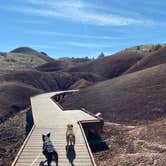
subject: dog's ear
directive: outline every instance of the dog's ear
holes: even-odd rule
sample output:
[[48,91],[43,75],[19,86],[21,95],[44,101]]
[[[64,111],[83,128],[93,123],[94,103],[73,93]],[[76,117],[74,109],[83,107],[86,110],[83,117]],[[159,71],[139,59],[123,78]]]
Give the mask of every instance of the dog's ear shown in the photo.
[[51,133],[48,133],[47,136],[50,137]]
[[42,140],[45,141],[45,136],[46,135],[42,134]]

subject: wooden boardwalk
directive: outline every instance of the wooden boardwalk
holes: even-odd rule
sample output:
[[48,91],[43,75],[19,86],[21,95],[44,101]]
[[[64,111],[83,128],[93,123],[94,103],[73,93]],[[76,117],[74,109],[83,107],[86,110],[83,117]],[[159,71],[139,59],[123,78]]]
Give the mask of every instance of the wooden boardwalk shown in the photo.
[[[58,154],[59,159],[58,166],[70,166],[72,162],[76,166],[94,166],[95,164],[91,151],[88,144],[80,121],[88,120],[89,121],[96,121],[97,118],[86,113],[80,110],[66,110],[64,111],[50,98],[56,95],[64,93],[70,93],[75,91],[62,91],[58,92],[54,92],[42,94],[31,98],[31,103],[34,122],[34,126],[15,159],[12,166],[44,166],[48,164],[43,162],[46,160],[42,153],[42,134],[47,134],[49,131],[51,134],[51,139],[53,143]],[[73,123],[76,137],[76,141],[75,148],[70,151],[66,152],[66,124]],[[52,166],[56,165],[52,161]]]

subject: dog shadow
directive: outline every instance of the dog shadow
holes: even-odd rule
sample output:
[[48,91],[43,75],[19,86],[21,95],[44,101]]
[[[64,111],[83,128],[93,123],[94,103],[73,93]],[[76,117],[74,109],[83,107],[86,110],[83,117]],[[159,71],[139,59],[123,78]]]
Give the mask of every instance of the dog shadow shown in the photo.
[[74,166],[73,162],[76,157],[75,148],[74,150],[74,145],[66,145],[66,156],[67,158],[71,164],[71,166]]

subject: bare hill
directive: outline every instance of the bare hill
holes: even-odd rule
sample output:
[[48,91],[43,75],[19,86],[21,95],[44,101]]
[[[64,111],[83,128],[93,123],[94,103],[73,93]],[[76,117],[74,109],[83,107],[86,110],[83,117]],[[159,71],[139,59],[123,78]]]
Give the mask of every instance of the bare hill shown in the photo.
[[166,44],[142,44],[144,45],[140,45],[132,47],[125,49],[126,50],[131,51],[146,52],[153,52],[157,51],[161,48],[162,48],[166,47]]
[[91,62],[88,62],[78,66],[72,68],[68,71],[83,72],[90,72],[95,73],[101,76],[108,78],[112,78],[120,75],[123,73],[140,60],[145,56],[146,56],[146,53],[141,53],[133,51],[124,51],[113,55],[101,58],[98,59]]
[[141,70],[147,68],[157,65],[161,64],[166,63],[166,47],[162,47],[164,48],[161,48],[157,51],[152,53],[147,56],[146,56],[139,61],[134,65],[125,72],[128,73],[129,73]]
[[19,47],[9,52],[14,53],[20,53],[31,54],[36,55],[41,54],[39,52],[31,48],[27,47]]
[[2,70],[15,69],[19,70],[33,68],[38,66],[49,62],[53,62],[54,60],[46,55],[45,55],[34,50],[30,48],[26,47],[21,47],[7,53],[3,52],[0,52],[0,69]]
[[6,83],[1,83],[0,88],[0,123],[1,123],[5,120],[14,115],[21,110],[25,109],[29,104],[29,100],[30,96],[32,96],[43,92],[43,91],[36,88],[34,88],[25,84],[21,83],[17,83],[13,82],[8,83],[4,82]]
[[93,82],[88,81],[84,79],[79,79],[81,80],[76,81],[74,84],[69,87],[69,89],[78,89],[87,88],[89,86],[93,85]]
[[10,53],[18,53],[30,55],[34,55],[42,59],[47,62],[52,62],[55,60],[53,58],[49,57],[46,53],[42,52],[39,52],[31,48],[27,47],[21,47],[17,48],[11,51]]
[[92,73],[81,73],[73,72],[69,73],[65,72],[58,71],[60,72],[41,72],[34,70],[22,70],[20,71],[9,71],[5,72],[3,71],[0,75],[0,82],[20,82],[26,84],[35,88],[41,89],[45,91],[52,91],[69,89],[73,84],[81,79],[82,79],[95,83],[103,80],[103,78],[96,75]]
[[166,100],[165,102],[166,94],[166,64],[162,64],[148,69],[133,73],[121,76],[117,78],[99,83],[95,85],[85,89],[65,99],[62,103],[64,107],[70,109],[74,109],[82,107],[86,108],[87,110],[95,113],[100,112],[102,113],[104,118],[109,121],[124,123],[125,122],[138,122],[140,123],[148,120],[152,120],[162,116],[166,114],[165,110],[166,106]]
[[51,62],[41,65],[35,68],[37,69],[37,70],[46,72],[61,71],[69,71],[69,69],[85,63],[93,61],[93,60],[86,58],[63,58],[56,60],[53,62]]
[[29,86],[39,89],[46,90],[44,91],[58,90],[59,88],[57,84],[57,82],[51,75],[40,72],[33,70],[20,70],[18,71],[9,71],[5,73],[1,74],[0,75],[0,82],[10,82],[23,83]]
[[52,62],[41,65],[36,67],[36,68],[38,71],[49,72],[60,71],[64,71],[69,69],[74,66],[73,63],[72,63],[69,61],[56,60],[55,62]]

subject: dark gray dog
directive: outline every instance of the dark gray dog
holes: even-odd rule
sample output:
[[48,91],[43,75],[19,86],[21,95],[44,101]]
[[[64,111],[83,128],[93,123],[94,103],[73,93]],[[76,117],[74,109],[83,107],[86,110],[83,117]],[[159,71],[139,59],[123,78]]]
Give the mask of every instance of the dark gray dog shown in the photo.
[[51,162],[53,161],[57,164],[55,165],[58,166],[58,156],[57,152],[56,152],[54,147],[50,139],[50,135],[52,134],[48,133],[47,135],[42,135],[43,145],[43,156],[44,154],[47,160],[48,166],[51,166]]

